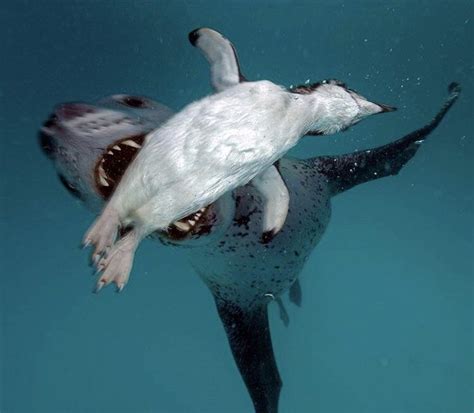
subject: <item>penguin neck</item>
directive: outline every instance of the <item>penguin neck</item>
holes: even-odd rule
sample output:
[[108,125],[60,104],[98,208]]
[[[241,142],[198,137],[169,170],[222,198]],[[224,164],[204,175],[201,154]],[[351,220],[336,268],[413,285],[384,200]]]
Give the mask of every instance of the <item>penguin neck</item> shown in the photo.
[[324,134],[319,132],[323,122],[328,115],[324,109],[324,102],[322,102],[320,97],[316,94],[312,93],[313,94],[291,94],[292,103],[289,112],[290,118],[294,120],[293,124],[297,130],[295,134],[301,136],[299,137],[309,134],[317,135]]
[[322,96],[316,92],[308,94],[299,95],[296,101],[299,108],[302,123],[301,135],[323,135],[335,133],[346,128],[346,123],[353,114],[351,113],[345,113],[345,108],[341,107],[339,112],[335,111],[334,104],[328,97]]

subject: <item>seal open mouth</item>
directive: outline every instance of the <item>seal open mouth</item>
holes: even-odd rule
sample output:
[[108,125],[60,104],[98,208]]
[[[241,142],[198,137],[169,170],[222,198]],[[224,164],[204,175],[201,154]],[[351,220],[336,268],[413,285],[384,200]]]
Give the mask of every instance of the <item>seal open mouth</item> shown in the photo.
[[[97,191],[102,198],[106,200],[111,196],[119,183],[123,175],[128,167],[135,158],[142,147],[146,134],[141,134],[127,137],[115,142],[107,147],[97,162],[94,171],[94,180]],[[214,214],[210,213],[208,206],[175,222],[169,226],[167,230],[164,234],[169,238],[176,241],[184,240],[192,236],[197,236],[204,235],[209,233],[215,219]]]
[[107,147],[102,156],[96,164],[94,175],[96,187],[102,198],[107,199],[111,196],[129,165],[135,158],[142,146],[146,135],[138,135],[130,136],[115,142]]

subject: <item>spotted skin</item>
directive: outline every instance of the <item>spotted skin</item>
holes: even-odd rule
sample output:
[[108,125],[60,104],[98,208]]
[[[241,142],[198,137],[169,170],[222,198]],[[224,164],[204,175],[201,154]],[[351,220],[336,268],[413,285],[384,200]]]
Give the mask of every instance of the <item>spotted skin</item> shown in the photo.
[[[288,290],[300,273],[308,257],[323,235],[331,217],[330,196],[330,189],[326,178],[315,169],[312,161],[284,158],[279,162],[278,167],[290,193],[290,205],[287,220],[283,228],[270,243],[264,244],[260,241],[262,215],[261,200],[257,191],[250,185],[240,188],[234,192],[236,211],[231,225],[221,239],[211,245],[197,249],[189,250],[189,256],[192,264],[218,300],[231,301],[243,307],[252,307],[260,304],[262,300],[270,301],[271,296],[278,297]],[[214,265],[208,266],[209,261]]]

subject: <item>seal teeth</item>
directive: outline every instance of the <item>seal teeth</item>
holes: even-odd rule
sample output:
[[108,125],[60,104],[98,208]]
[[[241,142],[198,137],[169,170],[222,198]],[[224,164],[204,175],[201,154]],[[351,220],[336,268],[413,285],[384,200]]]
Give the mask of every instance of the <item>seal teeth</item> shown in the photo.
[[[110,150],[107,152],[107,154],[112,155],[114,154],[114,152]],[[102,163],[104,160],[103,158]]]
[[107,182],[106,178],[105,178],[101,175],[99,175],[99,180],[102,186],[109,187],[109,183]]
[[113,148],[115,150],[121,151],[121,149],[119,145],[114,145]]
[[100,184],[107,187],[109,186],[109,184],[107,180],[107,175],[101,164],[98,169],[99,174],[98,175]]
[[190,220],[192,219],[188,220],[188,223],[192,226],[194,226],[196,222],[195,220]]
[[124,145],[125,145],[139,149],[142,147],[139,144],[132,140],[127,140],[120,143]]
[[190,229],[190,225],[184,222],[178,221],[173,224],[177,227],[177,228],[183,231],[189,231]]

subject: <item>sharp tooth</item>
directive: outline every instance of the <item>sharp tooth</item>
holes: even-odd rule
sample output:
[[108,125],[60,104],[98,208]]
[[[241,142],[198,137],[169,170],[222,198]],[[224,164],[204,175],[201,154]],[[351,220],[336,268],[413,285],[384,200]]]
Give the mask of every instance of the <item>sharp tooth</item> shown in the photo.
[[178,221],[174,223],[175,226],[181,230],[185,231],[189,231],[190,230],[190,226],[186,223],[179,221]]
[[121,151],[121,149],[119,145],[114,145],[113,148],[115,150]]
[[196,221],[194,220],[188,220],[188,223],[192,225],[193,227],[195,225]]
[[100,183],[104,186],[109,186],[109,184],[107,181],[107,175],[104,170],[102,166],[103,165],[99,165],[98,171],[99,173],[99,179]]
[[109,185],[109,184],[105,178],[105,177],[100,174],[99,176],[99,180],[101,184],[102,185],[108,187]]
[[114,154],[113,151],[108,151],[107,154],[112,155]]
[[198,211],[204,212],[206,210],[205,206],[204,208],[202,208]]
[[121,144],[126,145],[139,149],[141,148],[141,146],[132,140],[128,140],[121,142]]

